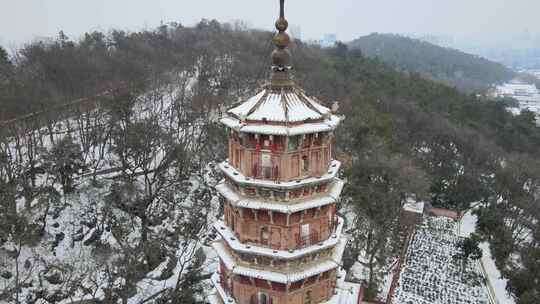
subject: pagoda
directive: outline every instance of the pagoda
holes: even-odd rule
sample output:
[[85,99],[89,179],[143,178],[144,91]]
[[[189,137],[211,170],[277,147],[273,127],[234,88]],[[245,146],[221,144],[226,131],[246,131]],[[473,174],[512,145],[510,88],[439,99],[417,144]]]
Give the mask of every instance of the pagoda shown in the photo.
[[335,130],[343,118],[336,114],[337,105],[330,109],[322,105],[316,98],[308,96],[291,78],[291,55],[288,49],[290,39],[286,32],[288,24],[284,14],[284,0],[280,0],[280,16],[275,25],[278,31],[273,40],[276,48],[272,53],[272,70],[270,82],[256,95],[228,110],[220,121],[227,128],[228,140],[228,159],[219,165],[225,177],[216,187],[222,198],[224,214],[223,219],[215,223],[214,228],[221,237],[211,245],[219,257],[219,268],[212,278],[215,291],[208,298],[208,303],[277,304],[359,303],[359,285],[346,282],[341,263],[346,241],[343,235],[343,219],[337,215],[336,206],[345,182],[338,178],[341,162],[332,159],[332,148]]

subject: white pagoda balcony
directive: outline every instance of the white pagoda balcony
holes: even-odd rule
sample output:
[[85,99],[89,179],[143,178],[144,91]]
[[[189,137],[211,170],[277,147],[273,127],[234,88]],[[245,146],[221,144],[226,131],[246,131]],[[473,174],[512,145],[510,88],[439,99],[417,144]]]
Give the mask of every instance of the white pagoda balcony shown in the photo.
[[336,160],[332,160],[326,173],[320,176],[314,177],[309,177],[287,182],[263,179],[255,179],[244,175],[226,161],[219,164],[219,167],[225,175],[237,184],[248,187],[261,187],[278,189],[283,190],[291,190],[302,187],[329,182],[336,178],[342,164]]
[[262,197],[247,197],[242,195],[233,189],[231,186],[224,182],[222,182],[215,187],[218,192],[229,202],[235,207],[245,208],[259,210],[265,210],[287,214],[291,214],[297,212],[309,209],[316,208],[332,204],[337,202],[341,194],[344,184],[343,180],[335,179],[331,184],[327,192],[314,195],[311,197],[296,199],[290,199],[285,202],[270,198],[266,199]]
[[289,260],[300,258],[300,257],[320,251],[331,248],[337,245],[342,237],[344,222],[343,218],[337,217],[337,225],[334,231],[328,239],[309,246],[304,246],[301,248],[294,250],[277,250],[252,244],[241,243],[235,235],[223,221],[218,221],[214,224],[214,228],[228,245],[233,250],[240,253],[252,254],[274,258]]
[[224,266],[234,274],[285,284],[293,283],[334,269],[340,268],[342,258],[346,245],[346,239],[341,237],[336,245],[331,256],[327,258],[322,259],[297,267],[293,267],[279,268],[270,266],[254,265],[242,262],[235,258],[222,241],[217,241],[212,244]]

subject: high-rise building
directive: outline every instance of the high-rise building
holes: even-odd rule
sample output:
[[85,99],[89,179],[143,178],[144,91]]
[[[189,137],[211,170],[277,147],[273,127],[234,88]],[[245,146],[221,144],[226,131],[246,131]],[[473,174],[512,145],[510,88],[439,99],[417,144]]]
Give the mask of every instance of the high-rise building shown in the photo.
[[320,41],[320,45],[323,47],[333,47],[337,41],[337,35],[335,34],[325,34],[321,40]]
[[221,120],[228,130],[228,160],[219,165],[226,178],[215,187],[223,198],[224,218],[213,226],[220,236],[212,245],[219,257],[218,271],[211,277],[216,291],[208,299],[209,303],[274,304],[359,303],[360,285],[345,282],[345,273],[341,266],[346,240],[343,235],[344,220],[337,215],[336,204],[345,183],[338,178],[341,162],[332,159],[332,149],[334,133],[342,118],[336,114],[337,103],[331,109],[322,105],[317,99],[306,94],[290,77],[290,53],[287,47],[290,39],[286,32],[288,24],[284,16],[284,0],[281,0],[280,16],[276,23],[277,33],[273,40],[276,47],[272,54],[272,73],[270,81],[259,93],[228,110]]

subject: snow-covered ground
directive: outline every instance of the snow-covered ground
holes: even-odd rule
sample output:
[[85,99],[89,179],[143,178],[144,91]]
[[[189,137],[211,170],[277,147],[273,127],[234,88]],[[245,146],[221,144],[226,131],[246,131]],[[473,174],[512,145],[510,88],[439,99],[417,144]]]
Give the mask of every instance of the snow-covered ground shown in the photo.
[[[495,295],[496,299],[499,304],[515,304],[515,301],[513,297],[507,293],[506,289],[507,279],[503,278],[500,272],[497,268],[488,243],[484,242],[480,244],[483,254],[481,261],[489,282],[488,286],[491,285],[492,291]],[[477,216],[473,214],[471,209],[461,218],[460,225],[460,235],[464,237],[468,237],[476,231]]]
[[[0,304],[3,290],[14,290],[15,263],[19,266],[21,288],[19,299],[23,303],[41,293],[38,303],[68,303],[88,299],[103,299],[106,288],[122,288],[126,283],[117,264],[119,258],[125,258],[120,253],[130,252],[124,246],[138,243],[141,236],[138,218],[107,203],[106,196],[111,193],[112,177],[118,174],[114,165],[118,161],[111,152],[112,140],[104,140],[99,147],[95,142],[100,139],[88,139],[93,128],[103,128],[110,120],[108,112],[96,110],[82,115],[84,119],[68,118],[53,123],[53,133],[47,128],[33,131],[9,142],[0,142],[0,146],[17,164],[28,162],[29,148],[36,147],[49,150],[68,134],[82,147],[86,144],[89,149],[83,152],[85,160],[91,170],[105,173],[98,176],[96,182],[90,172],[85,172],[76,179],[77,190],[73,193],[61,196],[60,202],[50,205],[58,206],[59,210],[44,210],[45,203],[37,199],[27,203],[22,195],[17,201],[17,212],[39,225],[45,220],[43,237],[31,244],[22,244],[18,261],[11,257],[19,245],[10,240],[0,245]],[[217,195],[213,189],[219,178],[217,167],[212,163],[201,163],[201,168],[194,164],[187,179],[178,181],[164,202],[159,202],[151,208],[159,217],[159,222],[150,226],[152,234],[164,240],[178,242],[178,247],[169,248],[168,255],[155,267],[135,283],[136,294],[129,296],[128,303],[140,303],[163,289],[175,287],[179,276],[190,266],[197,251],[202,251],[207,256],[202,268],[204,273],[214,273],[216,266],[216,257],[211,248],[205,243],[219,207]],[[176,138],[187,147],[195,150],[202,144],[200,122],[196,120],[188,124],[181,122],[186,119],[181,112],[182,103],[178,103],[182,95],[188,95],[193,82],[190,78],[182,90],[176,85],[140,96],[134,106],[133,120],[138,121],[153,119],[165,130],[176,130]],[[208,203],[202,210],[201,223],[208,222],[207,226],[202,229],[198,238],[174,240],[173,235],[180,230],[194,208],[201,200]],[[38,189],[51,183],[49,176],[38,174],[35,185]],[[151,164],[158,164],[162,159],[162,154],[157,152]],[[59,184],[52,182],[52,186],[59,193],[63,193]]]
[[420,304],[489,304],[488,295],[483,282],[483,277],[477,264],[471,260],[462,260],[457,256],[460,252],[459,245],[460,237],[456,235],[457,223],[451,218],[426,216],[422,225],[417,226],[406,251],[395,291],[391,297],[391,304],[407,304],[411,303]]

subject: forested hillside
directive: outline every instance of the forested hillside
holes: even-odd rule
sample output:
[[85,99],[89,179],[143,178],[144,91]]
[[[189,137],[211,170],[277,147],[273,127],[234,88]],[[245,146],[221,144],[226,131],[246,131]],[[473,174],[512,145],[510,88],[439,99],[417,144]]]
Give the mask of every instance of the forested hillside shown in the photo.
[[419,74],[427,78],[455,87],[466,92],[479,91],[485,91],[491,84],[507,81],[516,76],[514,72],[502,65],[474,55],[469,54],[453,49],[441,47],[422,41],[392,34],[373,34],[356,39],[348,44],[351,48],[360,49],[367,57],[377,57],[382,61],[394,66],[400,71]]
[[[44,111],[22,121],[4,122],[0,146],[0,302],[31,303],[68,303],[82,299],[112,303],[202,303],[214,262],[208,243],[214,236],[207,226],[221,213],[213,185],[220,179],[212,163],[225,158],[224,131],[214,120],[225,106],[249,95],[268,74],[271,34],[204,20],[192,29],[174,24],[142,32],[90,33],[78,40],[60,35],[52,41],[29,44],[13,57],[1,56],[0,101],[3,119]],[[401,208],[406,199],[424,200],[438,206],[466,211],[476,201],[480,238],[489,241],[502,273],[510,279],[507,289],[517,297],[519,304],[539,302],[540,211],[538,204],[540,181],[540,132],[531,112],[513,117],[502,104],[463,94],[455,89],[410,73],[396,72],[394,68],[340,43],[333,49],[320,49],[296,41],[292,46],[296,80],[310,92],[325,101],[339,100],[347,119],[337,134],[337,158],[343,161],[348,183],[340,209],[348,214],[348,229],[351,239],[344,266],[350,267],[360,258],[370,265],[368,297],[376,297],[384,275],[385,265],[399,253]],[[65,112],[47,111],[54,105],[64,104],[85,96],[96,102],[64,108]]]

